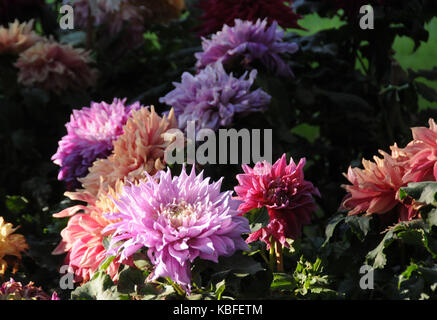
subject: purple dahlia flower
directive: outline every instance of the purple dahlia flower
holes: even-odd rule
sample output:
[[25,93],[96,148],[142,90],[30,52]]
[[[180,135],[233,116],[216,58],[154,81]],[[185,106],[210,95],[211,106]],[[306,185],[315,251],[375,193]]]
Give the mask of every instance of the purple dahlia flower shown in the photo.
[[236,19],[233,27],[225,25],[222,30],[213,35],[211,39],[202,38],[202,45],[203,51],[195,54],[197,60],[196,67],[201,70],[208,65],[218,61],[222,62],[225,66],[239,60],[247,68],[253,61],[258,60],[269,70],[280,76],[293,77],[293,73],[287,63],[282,59],[281,54],[294,54],[298,49],[298,44],[283,42],[284,31],[279,28],[275,20],[269,28],[266,18],[262,22],[259,18],[256,23]]
[[179,129],[185,130],[187,125],[187,121],[196,120],[196,129],[205,128],[209,128],[215,130],[221,126],[226,127],[231,125],[235,114],[240,114],[245,115],[252,112],[256,112],[265,111],[272,97],[261,89],[250,92],[250,89],[253,84],[257,74],[257,70],[252,70],[249,74],[248,80],[246,71],[240,78],[236,78],[231,74],[227,74],[220,63],[208,66],[198,74],[194,76],[187,72],[183,73],[181,83],[174,83],[175,89],[160,99],[160,102],[165,103],[173,107],[178,120]]
[[191,263],[197,258],[218,262],[218,256],[231,256],[238,250],[248,250],[248,246],[240,234],[250,232],[249,225],[247,219],[239,215],[238,206],[241,202],[232,199],[232,191],[220,192],[222,180],[209,184],[209,178],[203,179],[203,172],[196,176],[194,166],[189,176],[183,167],[180,176],[172,177],[170,171],[159,171],[153,178],[148,175],[149,180],[123,187],[119,200],[115,202],[119,212],[106,214],[109,218],[122,220],[106,227],[104,231],[115,230],[108,253],[119,256],[120,262],[131,256],[138,250],[144,247],[148,248],[148,256],[155,268],[151,278],[169,277],[189,292],[191,280]]
[[132,110],[137,110],[142,107],[138,101],[130,106],[125,106],[126,99],[123,100],[115,98],[111,105],[104,102],[98,103],[92,102],[90,108],[86,107],[80,110],[73,110],[70,120],[66,125],[67,133],[59,142],[59,146],[57,152],[52,157],[53,162],[61,167],[58,176],[58,180],[65,180],[69,189],[73,189],[79,185],[76,179],[86,175],[89,168],[96,159],[107,157],[111,152],[113,148],[112,142],[120,136],[123,132],[123,127],[127,120]]

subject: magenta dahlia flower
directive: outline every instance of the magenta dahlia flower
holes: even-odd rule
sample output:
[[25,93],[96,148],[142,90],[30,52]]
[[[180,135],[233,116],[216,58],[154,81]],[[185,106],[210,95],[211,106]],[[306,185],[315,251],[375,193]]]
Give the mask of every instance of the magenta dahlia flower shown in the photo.
[[285,153],[281,158],[272,165],[266,161],[256,163],[252,169],[247,165],[242,166],[245,173],[237,175],[237,179],[240,184],[234,188],[237,194],[236,199],[244,201],[238,209],[243,212],[247,212],[253,209],[267,207],[270,218],[269,225],[251,234],[247,240],[248,243],[259,239],[263,241],[270,247],[271,243],[278,241],[283,245],[288,246],[286,238],[296,239],[300,237],[303,225],[310,224],[312,213],[317,208],[312,195],[320,196],[318,189],[314,187],[312,183],[304,180],[303,168],[306,161],[303,157],[296,166],[292,158],[287,166]]
[[268,19],[269,25],[276,21],[282,28],[301,28],[296,22],[302,17],[295,13],[291,7],[293,1],[273,0],[241,0],[237,1],[233,0],[201,0],[200,5],[204,12],[201,17],[204,22],[199,28],[201,35],[207,35],[219,31],[225,24],[230,26],[234,24],[234,19],[249,20],[254,22],[258,19]]
[[225,67],[235,62],[240,62],[244,67],[248,68],[251,63],[258,59],[268,70],[282,76],[290,77],[294,75],[288,64],[282,59],[281,55],[295,53],[298,49],[298,45],[294,43],[283,42],[284,31],[279,28],[277,23],[273,22],[270,28],[267,24],[267,20],[258,20],[254,23],[250,21],[243,21],[236,18],[234,27],[225,25],[222,30],[213,35],[211,39],[202,38],[202,45],[203,51],[195,54],[197,61],[196,66],[199,70],[204,68],[208,65],[217,62],[221,62]]
[[131,256],[138,250],[144,247],[148,248],[148,256],[155,268],[150,279],[169,277],[189,292],[191,280],[191,263],[197,258],[218,262],[218,256],[231,256],[238,250],[247,250],[248,246],[240,235],[250,231],[247,219],[241,216],[237,208],[240,201],[232,200],[232,191],[220,192],[222,180],[209,184],[209,178],[203,179],[203,172],[196,176],[194,166],[189,176],[183,167],[181,174],[172,178],[170,170],[166,172],[160,171],[153,177],[148,176],[148,180],[135,185],[125,186],[120,195],[119,201],[115,202],[119,212],[107,214],[107,217],[122,220],[105,228],[105,230],[115,230],[114,235],[111,240],[109,254],[119,255],[121,261]]
[[226,127],[231,125],[236,114],[247,115],[248,113],[265,111],[272,98],[260,88],[250,92],[250,89],[254,82],[257,74],[257,70],[252,70],[249,74],[249,78],[246,80],[247,72],[239,78],[235,78],[232,74],[228,75],[221,64],[218,63],[211,66],[208,66],[198,74],[194,76],[187,72],[183,73],[181,83],[174,83],[175,89],[160,99],[160,102],[165,103],[173,107],[178,120],[179,129],[186,129],[187,121],[196,120],[196,129],[205,128],[209,128],[215,130],[221,126]]
[[106,158],[111,152],[113,148],[113,141],[119,137],[123,132],[123,127],[127,120],[132,110],[137,110],[142,107],[138,101],[130,106],[125,106],[126,99],[123,100],[115,98],[111,104],[103,102],[99,103],[92,102],[90,108],[86,107],[80,110],[73,110],[70,120],[66,125],[67,131],[67,135],[60,140],[58,149],[52,158],[53,162],[61,167],[58,177],[59,180],[65,180],[70,190],[78,185],[77,178],[84,177],[87,173],[89,168],[96,159],[101,158]]

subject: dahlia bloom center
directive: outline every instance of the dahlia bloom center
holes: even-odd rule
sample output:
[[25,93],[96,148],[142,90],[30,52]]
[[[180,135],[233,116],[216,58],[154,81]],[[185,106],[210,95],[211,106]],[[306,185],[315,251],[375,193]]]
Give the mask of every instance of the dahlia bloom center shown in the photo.
[[175,198],[172,203],[168,204],[161,204],[159,212],[163,216],[168,219],[168,220],[173,227],[177,228],[181,226],[185,225],[192,220],[196,221],[199,216],[202,208],[200,203],[194,204],[190,204],[183,200],[178,202]]

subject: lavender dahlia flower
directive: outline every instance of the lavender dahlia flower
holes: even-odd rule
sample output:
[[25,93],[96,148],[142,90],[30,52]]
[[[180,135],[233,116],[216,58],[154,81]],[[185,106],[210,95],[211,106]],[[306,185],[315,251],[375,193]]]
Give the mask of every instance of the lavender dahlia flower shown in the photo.
[[239,78],[235,78],[232,74],[228,75],[220,63],[208,66],[198,74],[194,76],[187,72],[183,73],[181,83],[174,83],[175,89],[160,99],[160,102],[165,103],[173,107],[178,120],[179,129],[185,130],[187,125],[187,121],[196,120],[196,129],[205,128],[209,128],[215,130],[221,126],[226,127],[232,124],[233,119],[236,114],[245,115],[249,113],[256,112],[265,111],[272,98],[260,88],[252,92],[249,90],[253,84],[257,74],[257,70],[252,70],[249,74],[249,78],[246,80],[247,72]]
[[188,176],[184,166],[180,175],[172,178],[170,170],[166,172],[160,171],[153,177],[148,176],[148,180],[137,185],[132,184],[123,188],[119,201],[114,201],[120,212],[107,214],[110,219],[120,219],[122,220],[106,227],[104,231],[115,230],[110,246],[109,254],[118,254],[121,261],[129,257],[142,247],[148,248],[148,255],[155,268],[151,278],[169,277],[189,292],[191,280],[191,263],[197,258],[218,262],[218,256],[231,256],[238,250],[247,250],[248,246],[242,238],[240,234],[250,232],[247,219],[241,216],[237,208],[240,202],[232,198],[232,191],[220,192],[222,180],[209,184],[209,178],[203,179],[203,172],[196,176],[194,168]]
[[257,59],[269,70],[280,76],[293,77],[293,73],[287,63],[281,58],[281,54],[294,54],[298,49],[298,44],[283,42],[284,31],[279,28],[275,20],[269,28],[266,19],[262,20],[258,19],[256,23],[249,21],[243,21],[239,19],[235,19],[235,26],[232,27],[225,25],[222,30],[213,35],[211,39],[202,38],[202,45],[203,51],[195,54],[197,60],[196,67],[201,70],[208,65],[218,61],[222,62],[225,66],[239,60],[246,68]]
[[66,125],[67,133],[59,142],[59,146],[57,151],[52,158],[53,162],[61,167],[60,171],[57,179],[66,181],[70,190],[71,189],[78,186],[77,178],[84,177],[87,173],[89,168],[96,159],[107,157],[111,152],[113,148],[113,141],[119,137],[123,132],[123,127],[127,120],[132,110],[137,110],[142,106],[137,102],[129,106],[125,106],[126,99],[123,100],[115,98],[110,105],[104,102],[98,103],[92,102],[90,108],[86,107],[80,110],[73,110],[70,120]]

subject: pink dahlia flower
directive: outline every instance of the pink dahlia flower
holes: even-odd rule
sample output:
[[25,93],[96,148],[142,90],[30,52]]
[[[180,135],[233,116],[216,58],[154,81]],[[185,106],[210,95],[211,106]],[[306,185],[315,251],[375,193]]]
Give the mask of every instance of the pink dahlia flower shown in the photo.
[[172,178],[170,170],[158,172],[155,177],[149,177],[146,182],[142,182],[137,185],[125,186],[116,204],[118,211],[107,217],[122,220],[109,226],[104,230],[115,231],[114,235],[111,240],[111,254],[119,255],[121,261],[133,255],[136,251],[144,247],[148,248],[148,257],[155,267],[151,278],[168,277],[189,291],[191,280],[191,263],[197,258],[218,262],[218,256],[231,256],[238,250],[248,250],[247,246],[240,234],[249,232],[248,220],[241,216],[237,209],[239,202],[232,199],[231,192],[220,192],[222,180],[209,184],[209,178],[203,179],[203,172],[196,176],[194,166],[189,176],[183,167],[181,174]]
[[293,74],[288,64],[282,59],[282,55],[295,53],[298,49],[298,44],[283,42],[284,31],[279,28],[275,21],[269,28],[266,20],[253,22],[236,19],[233,27],[225,25],[222,30],[213,35],[210,40],[202,38],[202,45],[203,51],[195,54],[197,61],[196,66],[199,71],[211,63],[221,62],[225,67],[235,62],[241,63],[244,67],[248,68],[255,60],[259,60],[268,70],[281,76],[292,77]]
[[204,11],[201,17],[204,22],[198,29],[200,30],[202,35],[207,35],[219,31],[225,25],[233,26],[235,19],[248,20],[254,22],[258,19],[268,19],[269,25],[276,21],[282,28],[301,28],[296,21],[302,17],[295,13],[291,7],[293,1],[273,0],[241,0],[237,1],[233,0],[200,0],[200,6]]
[[272,165],[266,161],[256,163],[252,169],[247,165],[242,166],[245,173],[237,175],[237,179],[240,184],[234,188],[238,196],[235,198],[244,202],[239,206],[239,210],[245,213],[253,209],[266,207],[269,213],[270,221],[267,227],[263,228],[258,231],[251,234],[246,242],[252,242],[259,239],[263,241],[270,247],[272,242],[278,241],[283,245],[288,246],[286,238],[296,239],[301,236],[302,226],[310,223],[311,219],[312,213],[317,207],[312,195],[320,196],[318,189],[314,187],[312,183],[304,180],[303,168],[305,164],[305,159],[301,159],[296,166],[292,158],[287,166],[285,153],[281,158]]
[[35,287],[33,282],[29,282],[27,285],[23,286],[21,282],[16,282],[14,279],[10,278],[10,280],[3,283],[0,287],[0,300],[60,300],[56,292],[54,292],[51,296],[44,292],[41,287]]
[[252,91],[250,90],[255,80],[257,73],[256,69],[251,71],[247,80],[247,72],[239,78],[235,78],[232,74],[228,75],[224,70],[222,64],[218,63],[217,64],[208,66],[198,74],[194,76],[187,72],[183,73],[181,83],[174,83],[175,89],[159,100],[173,107],[178,118],[178,124],[180,129],[185,130],[187,126],[187,121],[196,121],[196,127],[199,131],[202,128],[208,128],[216,130],[220,127],[227,127],[231,125],[236,115],[246,115],[253,112],[261,112],[266,110],[272,97],[259,88]]
[[39,42],[25,51],[21,53],[15,65],[19,69],[18,78],[18,82],[25,86],[33,87],[33,86],[59,93],[67,89],[75,89],[91,87],[95,84],[97,77],[97,70],[89,67],[91,60],[89,52],[80,49],[76,49],[69,45],[60,44],[52,40],[48,40]]
[[437,181],[437,126],[433,119],[429,119],[429,128],[423,127],[418,127],[412,128],[413,140],[403,150],[409,157],[408,171],[406,174],[405,178],[411,182],[430,181]]
[[[118,199],[118,194],[123,184],[118,183],[115,189],[110,189],[108,193],[100,193],[97,198],[90,194],[85,192],[67,192],[66,195],[72,200],[79,200],[85,202],[87,205],[77,205],[67,208],[53,216],[59,218],[70,217],[68,224],[61,232],[62,240],[52,253],[55,255],[67,253],[67,255],[64,263],[69,266],[69,272],[74,273],[76,282],[87,282],[94,274],[98,270],[99,266],[107,256],[107,252],[103,244],[103,238],[112,234],[112,232],[103,232],[104,228],[114,222],[105,218],[102,213],[115,212],[115,206],[112,199]],[[117,280],[118,276],[119,262],[115,260],[110,263],[106,272],[110,275],[113,280]]]
[[392,156],[383,151],[379,151],[383,158],[374,157],[374,162],[362,159],[363,169],[349,167],[348,172],[345,176],[351,184],[342,186],[348,193],[342,203],[342,207],[349,211],[349,215],[353,215],[365,212],[368,215],[389,213],[392,209],[396,210],[400,221],[405,221],[410,220],[416,217],[418,213],[413,206],[405,205],[399,201],[398,194],[400,188],[407,185],[409,181],[404,178],[406,171],[405,156],[396,145],[392,148]]
[[97,158],[105,158],[113,151],[113,141],[117,139],[123,132],[123,128],[132,110],[137,110],[142,107],[139,102],[125,107],[126,99],[123,100],[115,98],[111,104],[103,102],[98,103],[92,102],[90,108],[86,107],[79,110],[73,110],[70,120],[66,125],[67,131],[67,135],[60,140],[57,152],[53,155],[52,160],[61,167],[58,177],[59,180],[65,180],[70,190],[80,185],[76,179],[86,175],[89,168]]

